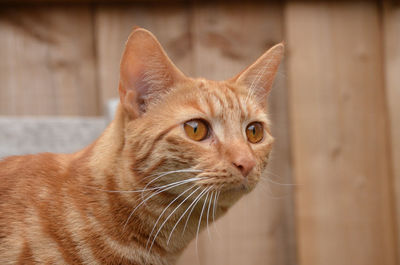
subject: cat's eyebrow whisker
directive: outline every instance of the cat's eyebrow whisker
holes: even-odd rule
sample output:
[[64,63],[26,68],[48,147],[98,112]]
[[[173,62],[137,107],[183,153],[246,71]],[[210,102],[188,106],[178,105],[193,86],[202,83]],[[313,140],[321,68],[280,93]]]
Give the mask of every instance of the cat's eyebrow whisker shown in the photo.
[[206,190],[202,190],[198,195],[191,203],[183,213],[177,221],[173,228],[172,229],[169,236],[167,241],[167,245],[168,245],[174,231],[181,220],[189,210],[197,201],[198,198],[201,198],[202,194],[203,194],[207,191]]
[[[157,225],[161,218],[170,206],[177,200],[187,192],[195,187],[197,185],[192,185],[192,186],[184,191],[168,204],[163,210],[160,214],[153,227],[152,231],[150,232],[148,240],[146,244],[146,249],[150,241],[152,235]],[[199,187],[193,191],[189,196],[187,196],[183,202],[187,200],[191,195],[201,188],[202,187]],[[154,237],[154,239],[149,250],[150,250],[158,234],[158,230],[156,234]],[[160,228],[161,229],[163,225],[161,225]],[[169,218],[165,219],[168,220],[168,219]],[[175,211],[177,208],[174,210]]]
[[198,180],[196,178],[192,178],[190,179],[184,180],[165,185],[169,187],[167,187],[154,193],[150,195],[145,199],[140,202],[133,210],[129,216],[127,220],[124,225],[123,231],[124,231],[130,219],[139,207],[145,203],[147,201],[153,197],[163,192],[171,189],[184,184]]
[[[155,241],[157,236],[161,230],[162,228],[169,219],[174,213],[185,201],[189,199],[192,194],[200,188],[200,187],[193,192],[180,203],[168,216],[161,225],[156,234],[154,238],[150,247],[149,251],[149,253],[151,249],[154,244]],[[146,246],[147,248],[147,245]]]

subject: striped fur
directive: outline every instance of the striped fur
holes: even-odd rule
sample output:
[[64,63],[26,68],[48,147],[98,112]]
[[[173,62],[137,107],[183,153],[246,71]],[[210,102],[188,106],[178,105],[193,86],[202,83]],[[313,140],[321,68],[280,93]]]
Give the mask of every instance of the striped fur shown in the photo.
[[[275,46],[252,65],[233,79],[221,82],[187,78],[175,68],[150,32],[137,28],[130,36],[121,64],[120,105],[113,121],[99,138],[90,146],[74,154],[52,154],[48,153],[6,158],[0,162],[0,264],[173,264],[188,244],[207,223],[211,221],[210,215],[220,218],[240,197],[254,188],[267,164],[273,141],[269,128],[265,99],[273,80],[282,55],[282,45]],[[211,128],[211,136],[200,142],[193,141],[184,134],[183,123],[196,118],[207,120]],[[252,144],[247,141],[245,128],[252,121],[260,121],[265,127],[264,138],[260,143]],[[245,177],[233,163],[243,158],[254,160],[255,165]],[[141,55],[129,52],[139,50]],[[149,56],[144,59],[136,56]],[[175,186],[171,183],[182,183]]]

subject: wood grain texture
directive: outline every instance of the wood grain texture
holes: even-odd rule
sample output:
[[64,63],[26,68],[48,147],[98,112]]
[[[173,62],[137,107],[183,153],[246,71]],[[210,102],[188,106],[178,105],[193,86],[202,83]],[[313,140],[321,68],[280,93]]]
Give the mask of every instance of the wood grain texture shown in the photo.
[[[384,42],[385,79],[386,97],[389,117],[390,121],[391,147],[391,159],[393,171],[393,177],[396,199],[397,227],[397,243],[399,246],[400,236],[400,106],[398,102],[400,98],[400,21],[400,6],[393,4],[393,1],[386,1],[384,7],[383,14],[384,30],[383,34]],[[400,265],[400,251],[398,251],[398,260]]]
[[295,193],[299,264],[304,265],[318,264],[365,265],[396,265],[396,251],[393,195],[391,178],[389,136],[384,87],[381,38],[378,6],[371,2],[362,2],[308,3],[292,1],[287,4],[285,15],[286,30],[289,49],[289,59],[288,64],[291,128],[295,180],[300,184]]
[[[255,265],[268,264],[295,264],[294,237],[291,223],[292,219],[292,198],[290,189],[265,181],[254,192],[240,201],[231,209],[229,213],[216,223],[220,236],[214,232],[214,227],[211,228],[211,241],[204,230],[199,240],[199,264],[229,264],[234,265],[251,264]],[[232,77],[250,64],[269,48],[283,39],[282,28],[282,7],[277,4],[247,3],[225,4],[205,4],[193,6],[192,20],[194,75],[217,80],[221,80]],[[289,159],[289,150],[287,128],[287,101],[284,76],[280,74],[274,88],[271,98],[271,115],[274,122],[274,133],[277,139],[273,162],[269,169],[273,173],[264,175],[278,182],[291,182]]]
[[41,6],[42,7],[12,8],[0,8],[0,58],[0,115],[98,115],[94,52],[93,43],[91,13],[89,6],[74,7],[60,6],[49,7]]

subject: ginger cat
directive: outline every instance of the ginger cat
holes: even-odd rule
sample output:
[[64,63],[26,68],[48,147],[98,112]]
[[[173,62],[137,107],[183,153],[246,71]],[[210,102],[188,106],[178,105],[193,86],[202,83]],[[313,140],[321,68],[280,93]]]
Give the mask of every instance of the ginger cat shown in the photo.
[[114,120],[93,144],[74,154],[43,154],[9,157],[0,161],[0,264],[173,264],[185,248],[204,226],[223,215],[239,198],[254,188],[267,164],[273,141],[269,128],[266,100],[283,54],[283,44],[276,45],[234,78],[224,81],[211,81],[200,78],[188,78],[174,66],[154,36],[146,30],[138,28],[130,34],[121,60],[119,89],[120,103]]

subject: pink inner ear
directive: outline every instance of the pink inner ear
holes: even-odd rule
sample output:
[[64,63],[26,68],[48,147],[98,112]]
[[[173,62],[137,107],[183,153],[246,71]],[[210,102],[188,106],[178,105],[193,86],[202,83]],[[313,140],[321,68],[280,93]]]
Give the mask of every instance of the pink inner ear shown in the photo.
[[144,73],[145,71],[144,67],[145,68],[144,64],[140,62],[140,58],[135,59],[131,58],[136,61],[133,63],[128,64],[126,68],[122,69],[121,70],[122,78],[126,87],[124,87],[128,90],[135,90],[136,94],[140,97],[148,92],[148,87],[146,87],[146,82],[144,81],[145,77]]

